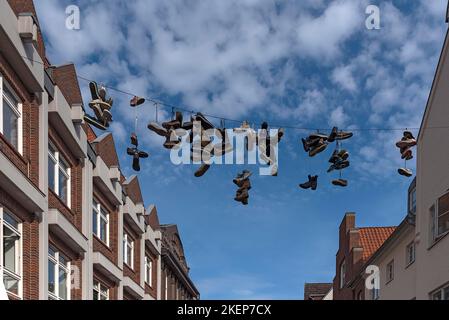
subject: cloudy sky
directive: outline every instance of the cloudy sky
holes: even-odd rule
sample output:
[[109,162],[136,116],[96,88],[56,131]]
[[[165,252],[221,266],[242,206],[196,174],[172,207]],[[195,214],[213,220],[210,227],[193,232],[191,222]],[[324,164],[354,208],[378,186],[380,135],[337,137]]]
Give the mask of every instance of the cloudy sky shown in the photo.
[[[162,140],[146,129],[146,123],[155,119],[155,108],[149,103],[139,110],[138,132],[143,145],[151,154],[140,175],[147,205],[156,204],[162,222],[179,224],[192,276],[204,299],[254,299],[259,298],[302,299],[304,282],[331,282],[334,276],[338,226],[345,212],[355,210],[360,226],[398,225],[406,213],[406,191],[411,181],[398,175],[395,170],[403,164],[394,143],[401,136],[401,131],[359,130],[370,128],[414,128],[419,126],[447,27],[445,23],[446,0],[396,0],[392,1],[344,0],[265,1],[245,0],[214,1],[82,0],[76,1],[34,0],[47,42],[47,52],[53,65],[74,62],[80,75],[120,89],[222,117],[308,128],[329,128],[335,125],[356,130],[354,138],[343,145],[351,152],[351,167],[343,174],[350,182],[348,189],[337,189],[329,183],[336,175],[326,174],[327,162],[331,149],[313,159],[307,159],[298,140],[309,132],[288,129],[280,147],[280,169],[278,178],[253,176],[249,207],[243,207],[232,200],[236,190],[232,180],[236,173],[246,168],[256,172],[256,166],[216,166],[201,179],[193,178],[194,166],[173,166],[169,160],[169,153],[162,148]],[[128,107],[129,96],[110,91],[115,100],[113,132],[118,146],[125,175],[131,175],[130,160],[125,154],[130,132],[134,130],[134,111]],[[81,30],[65,29],[65,8],[72,3],[81,9]],[[370,3],[380,7],[381,30],[367,30],[365,9]],[[308,173],[319,174],[319,189],[315,192],[300,190],[298,184],[305,181]],[[89,99],[86,82],[81,81],[86,106]],[[159,119],[170,117],[171,109],[159,112]],[[237,123],[225,123],[230,128]]]

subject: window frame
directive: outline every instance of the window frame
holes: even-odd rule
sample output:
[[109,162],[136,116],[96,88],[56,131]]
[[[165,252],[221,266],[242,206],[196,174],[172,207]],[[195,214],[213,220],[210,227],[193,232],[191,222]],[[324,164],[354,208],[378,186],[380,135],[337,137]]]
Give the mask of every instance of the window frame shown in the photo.
[[[96,300],[100,301],[106,301],[110,300],[110,288],[105,285],[101,282],[97,280],[94,279],[93,284],[93,295],[97,294],[99,299]],[[105,295],[103,292],[104,291],[107,293]],[[106,299],[101,299],[102,297]],[[103,289],[104,289],[106,290],[102,290]]]
[[[393,258],[386,266],[386,285],[394,280],[394,260]],[[390,270],[391,271],[391,275],[390,272]],[[391,270],[390,269],[391,267]]]
[[[95,236],[101,241],[109,247],[110,247],[110,214],[104,207],[101,203],[94,198],[92,204],[93,211],[92,213],[95,218],[95,214],[96,216],[96,230],[94,230],[94,226],[92,226],[92,231]],[[102,220],[106,222],[106,239],[102,239],[101,234],[101,224]]]
[[[48,296],[49,300],[59,300],[59,301],[63,300],[67,301],[71,300],[71,263],[69,259],[55,247],[49,244],[47,261],[51,261],[54,265],[55,289],[55,294],[48,289]],[[66,299],[61,298],[60,293],[60,285],[59,281],[60,269],[62,269],[66,272],[67,276],[66,283],[66,291],[67,289],[66,295],[67,295]],[[61,263],[61,257],[66,261],[66,265]],[[56,254],[53,256],[50,255],[50,249]],[[49,277],[47,280],[49,286]]]
[[[449,283],[446,283],[446,284],[430,293],[430,299],[433,300],[438,300],[445,301],[449,300],[449,293],[447,294],[447,298],[446,295],[446,290],[449,292],[449,287]],[[436,295],[440,294],[440,299],[434,299]]]
[[416,187],[414,187],[409,193],[409,212],[413,214],[416,214],[417,206],[417,201],[416,196],[417,198],[416,191]]
[[[11,86],[4,78],[0,72],[0,132],[3,136],[4,133],[3,122],[4,121],[3,116],[3,110],[4,106],[3,103],[3,99],[5,99],[12,110],[18,117],[17,122],[17,146],[14,146],[19,153],[19,154],[23,156],[23,103]],[[3,87],[6,87],[11,95],[15,98],[17,102],[17,106],[14,106],[14,103],[8,99],[8,98],[4,93]],[[13,145],[11,141],[7,141],[12,145]]]
[[[54,185],[54,189],[49,187],[68,208],[71,209],[71,168],[69,163],[66,159],[56,147],[53,142],[49,141],[48,144],[48,155],[54,162],[54,179],[53,183]],[[60,194],[59,187],[59,179],[61,170],[67,179],[67,198],[66,203],[63,199]],[[54,150],[54,155],[50,152],[50,148]],[[65,171],[61,164],[65,165],[66,169]]]
[[[406,248],[406,268],[414,263],[416,259],[416,249],[415,242],[413,241],[407,245]],[[412,259],[410,259],[410,248],[414,248],[413,249]]]
[[151,258],[147,255],[145,257],[145,283],[149,285],[151,287],[153,287],[153,274],[152,276],[153,270],[153,262]]
[[[0,271],[4,282],[4,274],[18,281],[18,293],[11,292],[7,290],[6,285],[5,288],[7,293],[22,300],[23,294],[23,232],[22,221],[13,214],[9,210],[5,210],[5,208],[0,206]],[[4,225],[14,233],[19,236],[18,244],[15,248],[15,267],[18,273],[12,272],[4,267],[3,236],[3,229]],[[18,225],[17,228],[9,224],[4,218],[5,214],[6,214],[14,220],[16,221]]]
[[346,283],[346,262],[344,258],[343,260],[340,264],[339,271],[339,288],[342,289],[343,289]]
[[[123,236],[123,251],[124,253],[123,258],[123,262],[129,267],[133,270],[134,270],[134,248],[135,250],[134,244],[134,240],[125,232]],[[130,256],[131,261],[128,261],[128,250],[131,250],[131,258]]]

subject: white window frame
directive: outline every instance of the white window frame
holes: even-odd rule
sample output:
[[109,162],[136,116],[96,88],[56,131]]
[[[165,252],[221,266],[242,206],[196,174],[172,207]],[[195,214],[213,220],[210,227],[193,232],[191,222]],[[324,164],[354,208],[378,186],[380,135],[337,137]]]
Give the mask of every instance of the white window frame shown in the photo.
[[[17,95],[10,85],[4,80],[2,75],[0,73],[0,133],[4,134],[3,133],[3,98],[5,98],[10,106],[11,106],[13,111],[18,117],[17,132],[18,130],[17,145],[17,151],[23,156],[23,103],[20,102],[21,100]],[[3,93],[3,88],[4,86],[8,88],[8,90],[14,97],[18,101],[17,106],[14,106],[14,103],[7,98]]]
[[149,256],[145,256],[145,281],[151,288],[153,285],[153,274],[152,276],[153,270],[153,262]]
[[[387,264],[386,269],[386,282],[387,284],[393,281],[394,279],[394,260],[392,260]],[[391,271],[391,273],[389,272]],[[391,270],[390,269],[391,267]]]
[[[54,258],[48,252],[48,260],[51,261],[55,264],[55,268],[54,272],[55,276],[55,293],[48,291],[49,298],[53,300],[65,300],[60,297],[59,278],[59,272],[61,268],[66,272],[67,276],[66,282],[67,294],[67,300],[71,300],[71,262],[58,250],[54,247],[50,245],[49,247],[55,254]],[[61,264],[60,259],[60,255],[67,261],[67,265]]]
[[[132,269],[134,269],[134,242],[129,236],[127,233],[124,233],[123,238],[123,249],[124,255],[123,259],[124,263]],[[128,250],[131,250],[131,261],[128,261]]]
[[[93,210],[97,217],[96,218],[97,228],[96,233],[93,229],[93,234],[104,243],[109,247],[110,245],[110,216],[109,212],[107,212],[101,204],[100,202],[95,199],[94,199],[92,204]],[[106,223],[106,239],[102,239],[101,236],[101,222],[103,219]]]
[[[406,250],[406,267],[407,267],[414,263],[416,258],[416,247],[414,241],[407,245]],[[410,256],[410,249],[412,249],[413,250],[411,255],[413,256],[411,258]]]
[[[63,175],[64,174],[68,180],[67,181],[68,186],[67,187],[67,203],[65,203],[68,208],[71,208],[71,169],[69,163],[55,146],[52,142],[49,141],[49,145],[55,152],[54,156],[48,149],[48,156],[55,162],[54,173],[54,190],[52,190],[58,197],[62,196],[59,193],[59,175],[61,171],[64,171]],[[66,172],[60,163],[64,163],[67,168]]]
[[[111,299],[109,297],[109,291],[110,289],[105,285],[99,281],[98,280],[94,280],[93,287],[94,295],[97,294],[99,299],[97,300],[103,300],[103,301]],[[106,294],[103,293],[103,291],[106,291]],[[101,289],[106,289],[104,290]],[[103,298],[105,299],[102,299]]]
[[[2,275],[2,280],[4,274],[9,276],[13,278],[18,281],[18,294],[12,292],[6,291],[11,295],[20,299],[22,298],[23,294],[23,268],[22,264],[23,244],[22,221],[9,211],[6,213],[18,223],[18,228],[16,228],[7,223],[4,219],[4,208],[0,206],[0,271]],[[3,248],[3,227],[4,225],[12,231],[19,236],[19,242],[17,247],[16,245],[15,260],[16,265],[15,268],[19,271],[17,274],[11,272],[5,268],[4,269],[3,262],[4,257]]]
[[341,262],[339,270],[340,276],[340,283],[339,285],[340,289],[344,288],[344,287],[346,283],[346,263],[345,259]]

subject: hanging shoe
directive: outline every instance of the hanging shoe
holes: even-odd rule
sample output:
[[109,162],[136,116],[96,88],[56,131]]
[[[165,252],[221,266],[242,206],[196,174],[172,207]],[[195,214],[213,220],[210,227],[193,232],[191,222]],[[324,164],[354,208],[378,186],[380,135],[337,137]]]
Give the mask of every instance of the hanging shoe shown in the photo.
[[409,148],[415,146],[416,146],[417,143],[415,139],[409,138],[405,138],[404,136],[403,140],[400,141],[396,143],[396,146],[399,148]]
[[135,146],[136,147],[138,147],[138,139],[136,134],[134,133],[132,133],[131,136],[131,144]]
[[176,138],[176,137],[173,131],[172,132],[168,132],[170,133],[166,135],[166,140],[163,145],[166,149],[175,149],[179,147],[180,147],[181,143],[182,140],[180,138]]
[[179,129],[181,127],[181,123],[177,120],[175,119],[173,120],[172,120],[165,122],[162,123],[162,127],[168,130],[175,129]]
[[347,187],[348,185],[348,181],[344,179],[335,179],[337,180],[333,180],[332,183],[333,185],[343,187]]
[[145,103],[145,99],[141,97],[135,96],[130,100],[130,106],[132,107],[136,107],[141,105]]
[[337,127],[333,127],[333,128],[329,136],[327,141],[331,143],[335,141],[337,137],[338,133],[338,129]]
[[253,173],[247,170],[243,170],[241,174],[240,172],[235,179],[233,179],[234,184],[235,184],[240,187],[243,183],[243,182],[251,177],[252,174]]
[[209,170],[210,166],[211,165],[206,164],[202,164],[200,168],[196,171],[194,175],[196,176],[194,177],[201,177]]
[[263,122],[261,126],[261,129],[264,130],[268,131],[268,123],[267,122]]
[[406,148],[401,154],[401,159],[404,159],[408,161],[409,160],[413,159],[413,154],[411,148]]
[[239,187],[238,191],[236,192],[242,192],[244,190],[251,190],[252,188],[251,184],[249,179],[247,179],[243,180],[243,181]]
[[316,176],[312,176],[311,179],[311,190],[315,191],[317,189],[318,183],[318,175],[314,175]]
[[133,165],[132,163],[133,170],[137,171],[138,173],[140,170],[140,159],[138,155],[134,155],[133,160]]
[[284,128],[280,128],[278,131],[278,135],[277,133],[278,138],[278,142],[280,142],[283,137],[285,133],[285,129]]
[[148,124],[148,129],[154,132],[160,136],[166,137],[169,135],[167,129],[164,128],[157,123],[156,122],[152,122]]
[[304,189],[309,189],[316,190],[317,186],[317,182],[318,176],[314,176],[308,175],[308,181],[305,183],[300,184],[299,186]]
[[193,128],[193,122],[189,121],[190,122],[186,122],[182,124],[182,129],[186,130],[187,131],[192,130]]
[[413,174],[412,170],[411,170],[407,168],[400,168],[399,170],[398,168],[398,173],[403,176],[407,177],[411,177]]
[[86,114],[84,116],[84,121],[90,125],[91,125],[98,129],[103,131],[107,130],[107,127],[106,127],[97,120],[94,118]]
[[247,190],[243,190],[242,192],[238,193],[237,194],[235,198],[233,199],[238,202],[243,202],[243,201],[248,199],[249,198],[249,194]]
[[102,101],[106,102],[107,101],[106,97],[107,93],[106,88],[103,86],[102,86],[98,89],[99,97],[100,97]]
[[407,139],[411,139],[416,140],[415,137],[414,137],[412,132],[407,130],[408,131],[404,131],[403,136],[404,137]]
[[244,205],[247,206],[249,204],[248,200],[249,198],[245,199],[244,199],[240,202]]
[[351,132],[346,132],[340,131],[340,133],[339,131],[335,140],[342,141],[340,140],[345,140],[349,139],[353,137],[353,133]]
[[305,152],[309,152],[310,150],[310,146],[306,139],[303,138],[301,139],[303,146]]
[[103,110],[103,115],[101,120],[103,121],[103,125],[106,127],[109,127],[110,123],[111,122],[113,121],[112,117],[112,113],[108,110]]
[[345,150],[342,149],[338,154],[339,158],[343,161],[347,160],[349,157],[349,153]]
[[93,101],[97,100],[101,100],[99,92],[97,83],[93,81],[89,83],[89,87],[91,95]]
[[309,151],[309,156],[312,157],[313,157],[327,149],[327,143],[324,142],[324,139],[321,139],[318,144]]
[[331,156],[328,162],[334,164],[340,159],[339,152],[338,150],[334,150],[334,151]]
[[327,171],[329,173],[335,170],[342,170],[348,168],[350,166],[350,162],[346,160],[338,160],[335,164],[331,165]]

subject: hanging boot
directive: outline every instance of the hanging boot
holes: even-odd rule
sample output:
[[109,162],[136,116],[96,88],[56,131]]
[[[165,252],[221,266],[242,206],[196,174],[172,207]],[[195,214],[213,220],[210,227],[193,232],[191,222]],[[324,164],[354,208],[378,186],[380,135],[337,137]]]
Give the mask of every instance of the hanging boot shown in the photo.
[[306,189],[310,189],[311,187],[311,175],[308,175],[308,181],[299,185],[301,188]]
[[134,133],[132,133],[131,136],[131,144],[135,146],[136,147],[138,147],[138,139],[136,134]]
[[247,170],[243,170],[243,172],[237,175],[238,176],[234,179],[233,180],[234,184],[235,184],[240,187],[244,182],[246,180],[250,178],[252,174],[253,173]]
[[247,190],[243,190],[243,191],[237,193],[236,197],[233,199],[238,202],[242,202],[248,199],[249,198],[249,194]]
[[210,166],[211,165],[206,164],[202,164],[200,168],[196,171],[194,175],[196,176],[194,177],[201,177],[209,170]]
[[398,168],[398,173],[403,176],[407,177],[411,177],[413,174],[412,170],[411,170],[407,168],[400,168],[399,170]]
[[145,103],[145,99],[141,97],[135,96],[130,100],[130,106],[132,107],[136,107],[141,105]]
[[411,139],[416,140],[415,137],[414,137],[412,132],[407,130],[408,131],[404,131],[403,136],[404,137],[407,139]]
[[213,129],[214,127],[214,125],[200,112],[196,114],[194,118],[195,120],[201,122],[201,125],[204,130]]

